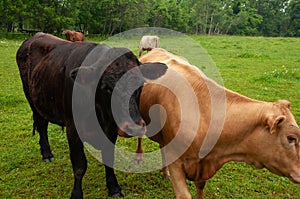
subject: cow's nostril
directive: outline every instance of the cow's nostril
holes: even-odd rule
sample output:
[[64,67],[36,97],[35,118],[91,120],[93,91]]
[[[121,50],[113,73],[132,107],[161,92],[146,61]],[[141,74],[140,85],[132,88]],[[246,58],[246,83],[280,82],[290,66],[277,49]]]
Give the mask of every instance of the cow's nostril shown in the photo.
[[125,133],[130,133],[131,129],[127,124],[125,128],[124,127]]
[[141,125],[143,127],[147,126],[146,125],[145,121],[143,120],[142,119],[139,123],[139,125]]

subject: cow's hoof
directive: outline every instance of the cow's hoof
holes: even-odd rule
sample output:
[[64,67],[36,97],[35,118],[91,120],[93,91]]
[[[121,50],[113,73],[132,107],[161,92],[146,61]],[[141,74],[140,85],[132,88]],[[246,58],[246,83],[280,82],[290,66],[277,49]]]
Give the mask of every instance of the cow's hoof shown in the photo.
[[135,161],[135,165],[142,165],[143,164],[143,160],[140,160],[136,159]]
[[41,152],[42,158],[44,162],[53,162],[54,161],[54,157],[52,153],[51,152],[43,151],[41,149]]
[[169,181],[171,181],[171,176],[169,175],[164,175],[164,178]]
[[171,178],[169,170],[167,167],[163,167],[165,168],[162,168],[161,172],[162,172],[165,179],[170,180],[171,180]]
[[43,161],[46,162],[53,162],[54,161],[54,157],[49,157],[51,158],[43,158]]
[[108,196],[118,198],[125,197],[125,192],[124,194],[123,190],[120,190],[119,192],[111,194]]
[[73,189],[70,199],[83,199],[83,195],[82,191],[74,191]]
[[139,165],[143,164],[143,154],[141,153],[137,153],[134,162],[135,160],[135,165]]

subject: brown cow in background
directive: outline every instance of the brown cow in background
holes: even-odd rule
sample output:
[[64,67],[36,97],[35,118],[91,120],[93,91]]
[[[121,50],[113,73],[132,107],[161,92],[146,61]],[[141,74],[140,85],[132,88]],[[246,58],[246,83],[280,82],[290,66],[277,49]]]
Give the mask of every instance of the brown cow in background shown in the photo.
[[70,41],[74,42],[79,41],[84,41],[84,37],[83,33],[75,31],[70,30],[66,30],[61,33],[65,35],[67,40]]

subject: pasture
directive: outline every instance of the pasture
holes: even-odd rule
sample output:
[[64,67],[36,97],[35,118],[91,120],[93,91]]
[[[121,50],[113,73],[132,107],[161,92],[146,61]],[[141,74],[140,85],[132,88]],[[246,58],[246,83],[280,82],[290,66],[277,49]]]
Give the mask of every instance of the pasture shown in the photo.
[[[69,198],[73,183],[73,177],[66,135],[59,126],[49,125],[49,140],[56,160],[51,163],[42,162],[38,143],[39,135],[32,136],[32,120],[31,111],[23,93],[17,65],[15,59],[16,52],[23,40],[10,40],[1,38],[0,43],[0,198]],[[291,110],[299,123],[300,115],[300,38],[294,38],[234,37],[226,36],[191,36],[195,44],[202,46],[209,54],[215,63],[221,75],[224,84],[227,88],[252,98],[267,101],[276,101],[280,99],[288,99],[291,103]],[[205,190],[206,198],[300,198],[300,185],[294,184],[285,178],[276,176],[265,169],[260,170],[242,163],[231,162],[225,165],[207,184]],[[117,178],[128,198],[174,198],[171,182],[165,179],[159,171],[148,173],[129,173],[116,171]],[[88,161],[88,169],[83,181],[83,190],[86,198],[107,198],[104,167],[90,154],[86,153]],[[117,144],[129,150],[134,151],[137,142],[136,138],[125,139],[119,138]],[[186,53],[196,56],[193,52],[193,47],[189,48],[190,52],[179,51],[175,46],[186,44],[181,40],[172,41],[174,46],[169,50],[179,54]],[[120,42],[110,45],[130,47],[137,55],[138,43]],[[143,143],[145,151],[157,150],[158,145],[148,140]],[[195,195],[194,183],[189,182],[191,192]],[[206,69],[205,64],[194,61],[192,63]],[[90,41],[101,42],[98,38],[86,38]],[[160,47],[164,47],[163,38]]]

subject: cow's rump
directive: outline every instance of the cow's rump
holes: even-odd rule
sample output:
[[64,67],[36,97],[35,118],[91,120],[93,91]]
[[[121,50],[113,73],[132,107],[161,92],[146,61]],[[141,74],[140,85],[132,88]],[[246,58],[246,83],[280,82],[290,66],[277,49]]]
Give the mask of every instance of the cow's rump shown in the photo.
[[24,91],[27,98],[31,105],[35,107],[42,116],[49,121],[56,124],[64,125],[64,119],[63,115],[64,111],[64,106],[63,97],[66,85],[66,81],[69,76],[72,69],[80,67],[82,63],[90,51],[98,45],[94,43],[73,43],[62,40],[50,35],[42,33],[38,33],[33,37],[25,41],[17,52],[17,61],[20,71],[21,78],[23,83]]

